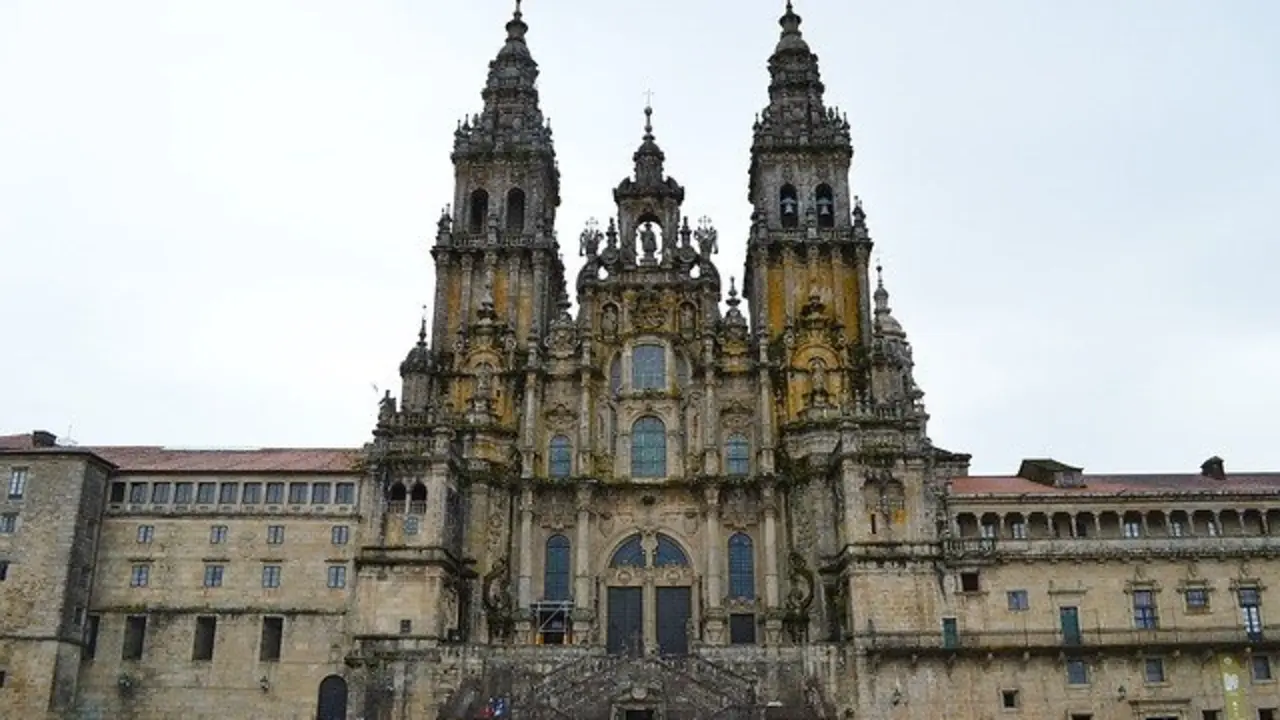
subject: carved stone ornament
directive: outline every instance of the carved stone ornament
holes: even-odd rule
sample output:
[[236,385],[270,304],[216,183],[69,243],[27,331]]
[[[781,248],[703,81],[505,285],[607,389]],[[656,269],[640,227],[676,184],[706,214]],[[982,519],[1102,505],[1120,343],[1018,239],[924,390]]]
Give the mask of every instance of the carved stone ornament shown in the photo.
[[513,636],[515,627],[515,617],[511,595],[508,560],[504,557],[498,560],[483,579],[482,596],[491,640],[506,642]]
[[644,291],[637,297],[633,321],[637,328],[644,331],[655,331],[663,328],[667,321],[667,314],[662,305],[661,298],[655,291]]

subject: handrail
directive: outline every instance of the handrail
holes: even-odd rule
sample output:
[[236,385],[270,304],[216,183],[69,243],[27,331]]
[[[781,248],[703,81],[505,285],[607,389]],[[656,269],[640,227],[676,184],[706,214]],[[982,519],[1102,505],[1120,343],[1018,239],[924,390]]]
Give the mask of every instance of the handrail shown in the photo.
[[1280,643],[1280,626],[1269,626],[1256,633],[1240,627],[1228,627],[1133,629],[1081,629],[1075,633],[1065,633],[1060,629],[1035,629],[1000,631],[961,632],[946,634],[937,631],[925,632],[866,632],[854,634],[855,641],[869,650],[882,652],[987,650],[1045,648],[1090,648],[1125,646],[1252,645],[1263,643]]

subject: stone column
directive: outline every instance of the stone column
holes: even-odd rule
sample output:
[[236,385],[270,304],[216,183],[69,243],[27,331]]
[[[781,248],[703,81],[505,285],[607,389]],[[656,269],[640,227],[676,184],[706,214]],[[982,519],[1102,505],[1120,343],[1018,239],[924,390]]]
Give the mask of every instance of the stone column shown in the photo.
[[533,264],[532,294],[533,300],[533,314],[530,327],[532,332],[536,332],[540,338],[545,335],[547,307],[554,301],[547,298],[547,258],[543,251],[534,251]]
[[589,641],[591,627],[594,620],[594,604],[592,595],[592,580],[590,564],[591,551],[590,544],[590,508],[592,489],[591,485],[582,485],[578,487],[576,500],[577,508],[575,554],[576,563],[574,596],[573,627],[574,643],[583,644]]
[[774,489],[771,484],[766,484],[761,491],[761,497],[764,515],[765,587],[767,609],[775,609],[779,607],[778,554],[777,539],[777,510],[775,505],[776,499]]
[[520,514],[520,536],[518,590],[518,600],[520,609],[525,612],[531,607],[532,599],[533,536],[533,489],[527,485],[521,491],[519,508]]
[[706,505],[706,561],[705,634],[704,641],[712,645],[719,645],[725,642],[725,630],[727,616],[722,604],[724,594],[722,589],[721,524],[719,513],[720,492],[718,487],[712,486],[703,491]]
[[774,441],[773,418],[774,402],[771,377],[769,370],[768,339],[767,330],[758,334],[760,357],[760,370],[758,374],[760,391],[759,400],[758,433],[758,474],[771,475],[774,471]]
[[459,329],[471,324],[473,315],[472,294],[474,259],[473,255],[466,253],[461,257],[461,292],[459,312]]
[[453,259],[452,251],[444,250],[438,256],[435,269],[436,277],[436,287],[432,312],[432,348],[437,349],[445,348],[448,328],[448,288],[455,279],[450,268]]

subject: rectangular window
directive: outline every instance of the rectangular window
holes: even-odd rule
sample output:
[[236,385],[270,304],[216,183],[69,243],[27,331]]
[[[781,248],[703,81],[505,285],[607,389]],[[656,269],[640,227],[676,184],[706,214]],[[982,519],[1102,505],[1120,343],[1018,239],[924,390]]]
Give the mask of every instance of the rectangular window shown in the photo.
[[1094,717],[1092,713],[1072,713],[1070,716],[1070,720],[1093,720]]
[[189,482],[180,482],[175,484],[174,497],[174,503],[178,505],[190,505],[193,499],[194,484]]
[[224,566],[219,564],[209,564],[205,566],[203,586],[207,588],[214,588],[222,586],[224,574]]
[[632,389],[636,391],[649,390],[666,390],[665,370],[666,348],[660,345],[637,345],[634,349],[632,355]]
[[1202,710],[1202,720],[1221,720],[1220,710],[1212,709],[1214,710]]
[[262,500],[262,483],[244,483],[241,499],[242,504],[251,505],[261,504]]
[[1146,658],[1144,665],[1144,672],[1145,682],[1150,683],[1161,683],[1165,682],[1165,670],[1162,658]]
[[330,483],[315,483],[312,487],[312,495],[311,500],[312,504],[321,505],[328,505],[331,499],[331,491],[332,487]]
[[1135,590],[1133,594],[1133,605],[1135,629],[1157,629],[1159,625],[1154,592],[1150,590]]
[[408,635],[412,634],[412,620],[408,619],[401,619],[399,622],[399,631],[401,635]]
[[267,662],[280,661],[281,654],[284,619],[280,617],[263,617],[260,644],[260,661]]
[[980,585],[979,574],[976,572],[963,572],[960,574],[961,588],[961,592],[980,592]]
[[1270,657],[1266,655],[1251,655],[1252,677],[1254,681],[1260,682],[1271,681],[1273,678],[1271,666]]
[[12,534],[16,532],[18,523],[18,515],[15,513],[5,513],[0,516],[0,534]]
[[1123,525],[1123,536],[1126,538],[1137,538],[1141,537],[1141,523],[1137,521],[1125,521]]
[[237,504],[239,492],[239,483],[222,483],[219,490],[219,503],[225,505]]
[[149,584],[149,578],[150,564],[136,564],[132,566],[130,586],[135,588],[142,587],[147,587]]
[[1237,595],[1242,615],[1243,628],[1251,638],[1260,637],[1263,631],[1263,623],[1260,606],[1260,594],[1258,588],[1240,588]]
[[6,560],[0,562],[0,582],[6,581],[9,570],[10,563]]
[[994,524],[982,524],[980,534],[983,539],[994,539],[998,537],[998,527]]
[[192,661],[209,661],[213,659],[216,634],[217,618],[213,616],[198,616],[196,620],[192,657]]
[[1003,709],[1015,709],[1019,707],[1019,694],[1017,690],[1001,690],[1001,704]]
[[262,587],[272,589],[280,587],[281,578],[281,565],[264,565],[262,573]]
[[328,567],[327,583],[329,588],[334,589],[346,588],[346,579],[347,567],[344,565],[332,565]]
[[341,505],[350,505],[355,503],[355,487],[354,483],[346,482],[341,483],[337,483],[335,490],[335,503]]
[[1014,539],[1027,539],[1027,526],[1025,522],[1020,521],[1016,521],[1011,524],[1011,534]]
[[113,482],[110,487],[109,494],[109,502],[115,504],[123,503],[125,500],[127,485],[123,482]]
[[12,468],[8,490],[8,498],[14,500],[23,498],[27,482],[28,472],[28,468]]
[[122,648],[122,659],[127,661],[132,660],[140,660],[143,655],[147,623],[147,616],[131,615],[126,618],[125,636]]
[[95,658],[100,626],[100,616],[96,615],[89,615],[84,630],[84,660],[91,660]]
[[284,544],[285,530],[283,525],[272,525],[267,527],[267,543],[275,545]]
[[1186,588],[1185,595],[1186,608],[1188,613],[1203,613],[1209,611],[1209,592],[1207,588]]
[[730,644],[744,645],[756,643],[756,622],[754,614],[732,614],[729,618]]
[[1071,658],[1067,660],[1067,682],[1071,685],[1087,685],[1089,682],[1088,667],[1086,662],[1080,658]]
[[215,525],[211,527],[209,544],[222,544],[226,541],[228,529],[226,525]]
[[1261,708],[1257,710],[1258,716],[1258,720],[1277,720],[1277,710],[1274,708]]
[[147,502],[149,491],[148,483],[131,483],[129,490],[129,504],[143,504]]
[[168,504],[170,499],[171,483],[167,482],[157,482],[152,484],[152,490],[151,503],[159,505]]
[[349,527],[345,525],[334,525],[331,530],[331,543],[334,545],[347,545],[349,538]]
[[[1179,520],[1175,520],[1169,522],[1169,532],[1172,537],[1185,537],[1185,526],[1183,522]],[[1211,713],[1215,711],[1207,711]]]
[[271,482],[266,485],[266,504],[282,504],[284,497],[284,483],[278,482]]
[[289,483],[289,495],[288,500],[289,504],[297,505],[306,503],[308,492],[308,485],[305,483]]
[[150,525],[139,525],[137,531],[136,542],[142,544],[147,544],[153,542],[154,530],[154,526]]
[[1027,590],[1013,590],[1007,592],[1008,606],[1009,611],[1025,611],[1029,609],[1029,596]]
[[196,502],[203,505],[214,504],[216,499],[217,484],[210,482],[202,482],[197,485],[197,497]]
[[1211,519],[1207,521],[1206,526],[1207,535],[1211,537],[1216,537],[1220,535],[1220,529],[1216,520]]

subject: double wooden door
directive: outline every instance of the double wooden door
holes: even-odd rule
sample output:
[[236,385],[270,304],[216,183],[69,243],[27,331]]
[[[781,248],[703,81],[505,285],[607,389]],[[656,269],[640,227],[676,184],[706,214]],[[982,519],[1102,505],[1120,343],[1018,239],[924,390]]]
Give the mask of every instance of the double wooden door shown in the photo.
[[[608,587],[607,650],[613,654],[639,654],[643,652],[645,635],[644,589],[640,587]],[[659,653],[665,655],[679,655],[688,653],[688,624],[691,617],[691,587],[657,587],[655,594],[655,614],[654,619],[655,639]]]

